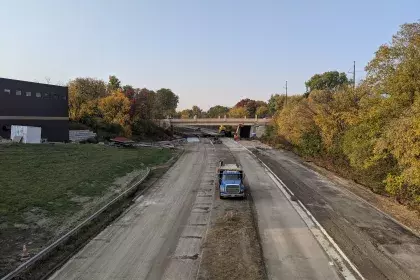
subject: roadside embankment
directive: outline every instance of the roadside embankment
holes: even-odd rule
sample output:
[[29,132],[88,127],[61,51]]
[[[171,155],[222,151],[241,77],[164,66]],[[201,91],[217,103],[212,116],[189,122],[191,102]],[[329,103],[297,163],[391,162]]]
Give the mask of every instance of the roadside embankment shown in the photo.
[[[0,171],[0,245],[2,249],[0,260],[0,276],[3,276],[56,240],[70,229],[94,213],[130,187],[145,175],[147,168],[160,165],[173,156],[174,152],[167,149],[140,148],[134,149],[122,149],[98,145],[59,144],[53,145],[8,145],[0,145],[0,155],[2,167]],[[84,244],[86,238],[101,229],[124,209],[125,205],[130,203],[130,198],[135,192],[128,194],[127,199],[112,206],[92,223],[93,227],[87,227],[62,250],[68,253]],[[29,256],[22,259],[23,245],[25,245]]]

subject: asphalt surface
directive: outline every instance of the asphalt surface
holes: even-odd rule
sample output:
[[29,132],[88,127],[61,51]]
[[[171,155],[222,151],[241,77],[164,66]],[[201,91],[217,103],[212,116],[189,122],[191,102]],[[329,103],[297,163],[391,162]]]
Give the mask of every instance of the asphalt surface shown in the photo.
[[[203,254],[202,248],[210,223],[211,213],[215,199],[214,183],[216,166],[223,155],[207,138],[197,142],[191,141],[186,144],[186,152],[163,177],[155,182],[142,196],[137,198],[129,209],[92,240],[60,269],[52,275],[51,279],[196,279]],[[297,199],[302,202],[366,279],[420,279],[420,242],[418,237],[348,191],[341,188],[326,178],[303,165],[299,158],[290,153],[272,150],[260,151],[255,154],[294,192]],[[230,139],[222,139],[236,161],[242,165],[254,204],[265,267],[269,279],[343,279],[343,270],[331,256],[324,251],[325,247],[293,202],[284,193],[262,163],[242,146]],[[242,142],[251,148],[253,142]],[[352,276],[346,279],[360,279]],[[237,279],[228,277],[224,279]]]
[[[288,187],[313,215],[357,268],[365,279],[420,279],[420,239],[413,233],[391,219],[386,215],[344,188],[305,166],[300,158],[288,151],[268,150],[259,149],[256,154]],[[242,141],[243,144],[252,149],[256,142]]]
[[228,146],[238,161],[243,167],[255,206],[267,273],[269,279],[341,279],[335,267],[305,223],[290,203],[268,175],[262,165],[245,149],[231,139],[223,139],[224,144]]
[[214,197],[214,174],[217,162],[212,145],[206,140],[202,140],[206,143],[195,142],[186,145],[186,151],[174,166],[143,195],[137,198],[134,204],[122,215],[92,240],[60,269],[52,275],[49,279],[125,279],[196,279],[201,253],[201,246],[210,218],[210,213]]

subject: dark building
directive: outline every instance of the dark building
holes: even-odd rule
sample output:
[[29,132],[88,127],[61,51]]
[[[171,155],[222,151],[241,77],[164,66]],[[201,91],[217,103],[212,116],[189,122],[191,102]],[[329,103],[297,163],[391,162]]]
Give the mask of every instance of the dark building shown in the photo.
[[60,142],[69,140],[68,94],[68,88],[66,87],[30,82],[0,78],[0,136],[4,138],[10,138],[11,125],[16,125],[33,126],[42,128],[42,138],[47,140]]

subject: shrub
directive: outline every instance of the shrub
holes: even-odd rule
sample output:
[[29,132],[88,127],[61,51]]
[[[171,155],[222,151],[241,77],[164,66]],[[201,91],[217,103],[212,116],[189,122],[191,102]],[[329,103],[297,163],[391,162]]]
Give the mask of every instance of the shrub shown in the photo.
[[317,131],[310,131],[304,133],[301,138],[298,147],[298,151],[304,156],[314,156],[319,155],[322,149],[322,141],[321,137]]

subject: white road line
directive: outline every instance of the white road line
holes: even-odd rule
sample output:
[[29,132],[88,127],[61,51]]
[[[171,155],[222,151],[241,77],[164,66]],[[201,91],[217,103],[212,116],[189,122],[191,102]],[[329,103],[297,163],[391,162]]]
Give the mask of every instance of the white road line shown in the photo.
[[214,145],[212,141],[210,140],[211,145],[213,146],[213,150],[215,151],[216,150]]
[[267,173],[276,185],[282,192],[306,224],[328,256],[333,260],[340,269],[338,270],[344,278],[350,280],[357,279],[352,272],[347,266],[348,265],[362,280],[366,280],[335,242],[331,236],[327,232],[304,205],[301,201],[297,200],[293,201],[291,196],[294,196],[293,192],[285,184],[266,164],[257,157],[246,147],[239,143],[237,144],[242,146],[266,168]]

